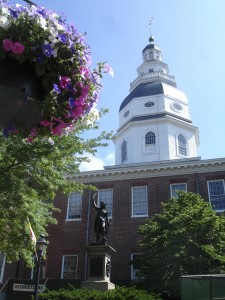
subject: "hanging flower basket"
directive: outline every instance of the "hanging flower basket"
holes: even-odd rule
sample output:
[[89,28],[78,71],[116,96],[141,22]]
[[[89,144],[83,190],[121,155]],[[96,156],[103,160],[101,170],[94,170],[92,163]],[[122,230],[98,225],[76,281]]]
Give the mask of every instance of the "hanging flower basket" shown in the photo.
[[75,126],[76,122],[88,114],[98,101],[100,91],[102,87],[100,80],[102,72],[112,72],[107,64],[99,63],[95,69],[91,69],[91,58],[90,49],[85,42],[84,35],[79,34],[73,25],[67,25],[62,17],[51,11],[34,5],[25,7],[19,5],[13,6],[8,1],[0,0],[0,124],[5,135],[14,134],[24,134],[31,137],[42,136],[61,135]]

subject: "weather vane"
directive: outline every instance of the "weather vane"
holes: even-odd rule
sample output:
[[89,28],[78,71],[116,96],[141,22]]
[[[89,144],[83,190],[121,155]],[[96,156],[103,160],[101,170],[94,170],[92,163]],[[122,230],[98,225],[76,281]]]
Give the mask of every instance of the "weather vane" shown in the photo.
[[149,21],[150,34],[152,35],[151,29],[153,18],[152,16],[149,20]]

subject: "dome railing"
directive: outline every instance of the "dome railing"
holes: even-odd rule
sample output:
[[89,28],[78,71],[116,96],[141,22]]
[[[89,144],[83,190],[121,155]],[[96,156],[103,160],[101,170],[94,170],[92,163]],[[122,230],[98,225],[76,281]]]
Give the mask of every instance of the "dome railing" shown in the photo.
[[161,78],[171,82],[175,84],[176,84],[176,82],[175,77],[164,73],[160,71],[156,71],[158,72],[145,73],[141,73],[134,81],[130,83],[130,87],[133,89],[138,85],[141,83],[146,82],[150,79],[156,79]]

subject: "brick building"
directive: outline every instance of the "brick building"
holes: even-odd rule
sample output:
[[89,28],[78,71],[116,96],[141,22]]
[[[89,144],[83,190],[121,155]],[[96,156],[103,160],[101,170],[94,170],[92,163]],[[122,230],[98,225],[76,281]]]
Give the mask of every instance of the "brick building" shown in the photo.
[[[109,210],[111,218],[111,224],[110,231],[108,235],[108,243],[117,251],[112,258],[112,272],[111,277],[112,281],[128,281],[135,278],[135,271],[129,263],[134,256],[140,254],[143,250],[139,248],[138,243],[140,237],[137,232],[140,225],[144,223],[147,218],[161,211],[161,202],[166,201],[171,197],[175,195],[177,189],[187,190],[189,192],[198,193],[207,201],[212,200],[218,211],[223,210],[225,203],[224,185],[225,175],[225,159],[202,160],[198,159],[192,160],[179,160],[160,163],[139,164],[135,166],[111,167],[104,170],[85,172],[73,179],[96,186],[99,191],[100,199],[106,200]],[[74,194],[68,199],[62,195],[58,195],[55,201],[55,205],[62,211],[55,215],[59,222],[57,226],[52,226],[49,228],[50,242],[48,249],[48,264],[47,273],[49,277],[56,278],[60,277],[64,278],[68,275],[63,272],[66,267],[66,262],[69,258],[74,256],[74,262],[76,266],[75,276],[84,280],[87,261],[85,246],[95,242],[95,238],[93,226],[96,213],[91,204],[90,199],[90,193],[86,190],[80,199],[79,194]]]
[[[98,190],[98,201],[106,202],[111,224],[107,242],[117,251],[112,257],[111,282],[126,282],[136,278],[138,267],[130,265],[130,261],[143,251],[138,244],[140,237],[137,232],[140,225],[144,224],[146,219],[162,210],[161,202],[168,201],[172,196],[176,196],[176,190],[182,190],[200,194],[205,200],[210,202],[216,211],[223,211],[225,207],[225,191],[224,187],[225,173],[225,158],[220,158],[204,160],[197,156],[198,136],[198,128],[193,125],[189,113],[188,101],[184,93],[176,87],[175,78],[169,74],[168,66],[162,60],[161,48],[155,44],[152,35],[148,44],[142,51],[143,62],[137,70],[138,76],[131,84],[129,95],[122,101],[119,112],[120,117],[118,130],[114,137],[115,145],[116,161],[114,166],[108,166],[101,170],[83,172],[68,179],[87,184],[93,184]],[[86,246],[95,242],[94,221],[96,213],[91,203],[91,194],[88,190],[82,194],[74,193],[68,198],[60,194],[56,195],[55,206],[62,211],[53,213],[59,224],[49,226],[49,235],[48,258],[46,269],[46,277],[51,278],[77,278],[84,280],[87,275],[87,257]],[[22,263],[9,266],[5,266],[4,257],[0,257],[0,281],[5,282],[8,277],[27,277],[32,276],[32,272],[25,269]]]

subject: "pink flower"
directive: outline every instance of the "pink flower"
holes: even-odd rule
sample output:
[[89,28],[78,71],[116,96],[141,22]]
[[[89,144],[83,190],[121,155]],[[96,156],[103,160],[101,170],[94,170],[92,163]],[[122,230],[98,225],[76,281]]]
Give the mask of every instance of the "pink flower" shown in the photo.
[[76,119],[82,115],[83,115],[84,111],[84,108],[81,106],[77,106],[72,112],[72,114],[71,114],[74,119]]
[[63,133],[63,129],[66,128],[66,124],[64,123],[62,123],[58,125],[54,128],[51,128],[51,132],[53,135],[57,135],[61,136]]
[[26,140],[26,142],[30,143],[33,142],[34,138],[32,137],[28,137]]
[[80,97],[76,99],[75,104],[77,106],[81,106],[85,105],[85,102],[86,98],[82,96],[80,96]]
[[81,67],[80,65],[80,73],[83,78],[88,78],[90,75],[90,71],[87,67],[82,65]]
[[90,90],[90,86],[88,85],[84,87],[83,86],[82,92],[82,96],[85,98],[87,98],[88,94]]
[[13,45],[12,51],[14,54],[18,54],[19,55],[23,53],[25,49],[24,45],[20,44],[19,42],[15,42]]
[[13,48],[13,42],[9,39],[4,39],[3,42],[3,47],[6,52],[8,52],[12,50]]
[[46,120],[42,120],[40,123],[41,125],[47,127],[51,125],[52,125],[52,123]]
[[112,67],[105,63],[103,66],[103,71],[104,73],[108,73],[113,77],[114,76],[114,72],[112,68]]
[[60,82],[60,86],[63,90],[64,89],[68,87],[69,84],[70,86],[71,80],[69,77],[61,77]]

